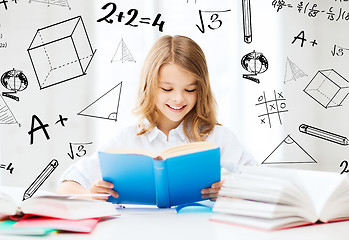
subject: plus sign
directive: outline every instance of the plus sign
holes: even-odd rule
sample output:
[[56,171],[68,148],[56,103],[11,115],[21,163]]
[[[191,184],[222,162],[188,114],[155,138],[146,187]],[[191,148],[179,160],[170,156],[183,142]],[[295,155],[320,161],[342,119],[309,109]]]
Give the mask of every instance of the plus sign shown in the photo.
[[59,120],[55,123],[56,125],[59,121],[64,128],[65,125],[63,124],[65,123],[63,122],[68,120],[68,118],[63,118],[62,115],[59,115]]
[[311,43],[313,47],[318,44],[315,39],[312,41],[309,42]]
[[1,0],[3,1],[0,1],[0,4],[4,4],[4,6],[5,10],[9,9],[7,7],[7,2],[9,1],[5,0]]

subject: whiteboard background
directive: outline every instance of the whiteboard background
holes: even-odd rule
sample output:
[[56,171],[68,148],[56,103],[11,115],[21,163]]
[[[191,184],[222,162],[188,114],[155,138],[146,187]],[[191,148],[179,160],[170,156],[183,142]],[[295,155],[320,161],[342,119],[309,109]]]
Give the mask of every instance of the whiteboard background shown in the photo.
[[[349,20],[330,21],[327,13],[330,8],[336,13],[349,10],[349,5],[345,2],[333,1],[303,1],[311,6],[316,3],[322,11],[315,18],[297,11],[298,0],[285,1],[294,8],[283,7],[279,12],[272,4],[272,0],[251,0],[253,41],[249,44],[243,42],[241,1],[178,0],[146,1],[137,0],[123,1],[113,1],[117,6],[117,13],[137,9],[139,14],[135,21],[140,26],[134,27],[125,25],[127,17],[119,23],[114,15],[112,24],[96,21],[110,11],[101,9],[108,1],[98,1],[68,0],[70,8],[43,3],[18,0],[7,3],[7,10],[0,3],[0,43],[7,43],[7,48],[0,48],[0,74],[15,68],[23,71],[28,80],[28,88],[15,95],[20,98],[18,102],[6,97],[4,99],[20,124],[0,124],[0,164],[8,166],[11,162],[14,169],[12,173],[0,168],[0,185],[27,187],[40,173],[53,158],[59,160],[59,165],[40,189],[54,191],[57,179],[69,165],[80,159],[77,155],[73,160],[68,155],[70,151],[69,143],[81,143],[94,142],[84,146],[88,154],[92,154],[104,140],[113,132],[137,120],[132,114],[135,102],[140,70],[145,56],[156,39],[164,34],[189,36],[199,44],[205,52],[208,63],[211,83],[219,108],[219,122],[235,132],[241,143],[260,163],[278,146],[288,133],[318,162],[313,164],[281,164],[287,167],[307,168],[340,172],[344,169],[339,165],[347,157],[349,147],[340,145],[298,132],[298,126],[303,123],[344,136],[349,136],[348,117],[349,102],[347,98],[340,107],[326,109],[302,91],[320,69],[334,69],[345,78],[349,76],[347,64],[349,57],[349,51],[340,56],[330,54],[335,45],[349,48],[348,33]],[[27,50],[37,30],[80,15],[85,25],[91,45],[96,52],[84,76],[40,90]],[[123,83],[117,121],[106,120],[76,115],[80,111],[122,81]],[[274,90],[284,96],[288,112],[281,114],[282,124],[273,119],[271,128],[268,124],[262,124],[258,115],[262,111],[256,104],[264,91],[268,99],[272,98]],[[260,84],[242,78],[242,74],[247,73],[240,64],[242,56],[255,50],[264,54],[269,64],[268,70],[258,76]],[[122,37],[137,62],[110,62]],[[206,33],[201,33],[196,25],[200,25],[199,11],[231,11],[219,14],[222,26],[214,30],[209,29],[210,13],[202,13]],[[287,57],[299,67],[307,76],[284,84],[285,69]],[[51,139],[46,139],[42,130],[34,132],[34,143],[30,145],[30,132],[33,114],[37,116],[44,124],[50,124],[46,129]],[[163,33],[156,27],[139,23],[141,16],[153,19],[161,12],[161,21],[165,21]],[[295,153],[282,156],[283,161],[303,160],[304,155]],[[291,43],[302,30],[307,40],[302,47],[300,40]],[[60,115],[68,118],[64,127],[59,123],[55,124]],[[318,44],[314,47],[309,43],[315,39]],[[0,92],[9,91],[0,85]],[[63,57],[65,50],[57,50]]]

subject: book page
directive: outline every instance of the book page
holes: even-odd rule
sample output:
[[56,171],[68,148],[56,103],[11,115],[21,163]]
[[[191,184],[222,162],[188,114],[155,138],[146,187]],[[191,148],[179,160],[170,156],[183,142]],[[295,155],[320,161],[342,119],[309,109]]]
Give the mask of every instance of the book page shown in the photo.
[[249,174],[258,176],[262,176],[275,178],[275,183],[278,183],[280,180],[287,181],[293,185],[297,189],[298,201],[294,203],[303,208],[311,222],[315,221],[319,217],[317,212],[314,206],[313,199],[308,191],[309,187],[305,187],[305,180],[300,177],[299,171],[303,170],[291,169],[280,168],[274,167],[249,167],[245,166],[247,167],[242,167],[242,172],[245,174]]
[[0,199],[7,199],[11,201],[18,206],[19,206],[22,201],[24,192],[25,189],[13,187],[5,187],[1,186],[0,189]]
[[144,149],[140,149],[124,148],[109,148],[104,150],[101,152],[116,154],[126,154],[143,155],[148,156],[154,158],[157,156],[156,154],[148,150]]
[[304,185],[305,189],[309,195],[314,205],[316,211],[319,216],[325,205],[327,201],[342,181],[341,175],[337,173],[328,172],[320,171],[300,170],[299,175]]
[[110,203],[97,200],[89,199],[74,199],[55,197],[50,196],[46,197],[42,196],[43,197],[34,197],[24,201],[21,205],[22,213],[29,214],[39,216],[52,217],[66,219],[78,219],[95,218],[111,216],[116,216],[118,213],[115,207]]
[[[17,210],[21,205],[23,201],[23,197],[25,190],[24,188],[14,187],[8,187],[0,186],[0,215],[3,214],[7,213],[7,214],[11,215],[15,214]],[[40,190],[35,193],[34,197],[45,196],[51,196],[55,194],[47,191]]]
[[2,216],[11,215],[15,214],[17,209],[18,204],[13,197],[8,194],[3,190],[0,187],[0,220]]
[[217,148],[218,147],[209,142],[191,142],[193,143],[189,143],[176,146],[170,148],[162,152],[160,155],[163,159],[166,159],[172,157],[188,154],[196,152],[208,150]]

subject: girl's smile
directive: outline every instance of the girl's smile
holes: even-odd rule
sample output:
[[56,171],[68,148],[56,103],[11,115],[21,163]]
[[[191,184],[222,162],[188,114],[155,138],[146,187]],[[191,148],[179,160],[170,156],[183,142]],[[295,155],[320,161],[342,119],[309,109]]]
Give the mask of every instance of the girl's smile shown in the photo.
[[171,105],[166,104],[170,109],[171,110],[175,112],[179,112],[183,111],[186,106],[187,105],[181,106],[177,106],[179,107],[173,106],[169,106]]

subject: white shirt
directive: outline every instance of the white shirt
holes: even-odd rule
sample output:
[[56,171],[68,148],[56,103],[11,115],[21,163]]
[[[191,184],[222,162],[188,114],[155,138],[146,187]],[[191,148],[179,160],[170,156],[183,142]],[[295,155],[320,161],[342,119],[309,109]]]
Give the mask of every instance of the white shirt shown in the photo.
[[[166,136],[162,131],[155,127],[151,132],[138,135],[136,133],[138,129],[137,124],[123,129],[112,137],[110,141],[109,141],[98,150],[102,150],[108,148],[141,148],[146,149],[157,154],[159,154],[166,149],[174,146],[190,142],[188,138],[185,135],[182,123],[175,129],[173,129],[169,132],[168,141]],[[216,125],[206,140],[220,147],[221,161],[221,167],[232,173],[239,172],[239,167],[245,165],[257,165],[256,161],[248,154],[242,148],[234,134],[228,129],[220,125]],[[63,173],[58,182],[59,183],[65,180],[72,180],[77,182],[86,188],[90,188],[96,180],[102,179],[98,156],[97,152],[90,157],[84,157],[74,164],[72,165]]]

